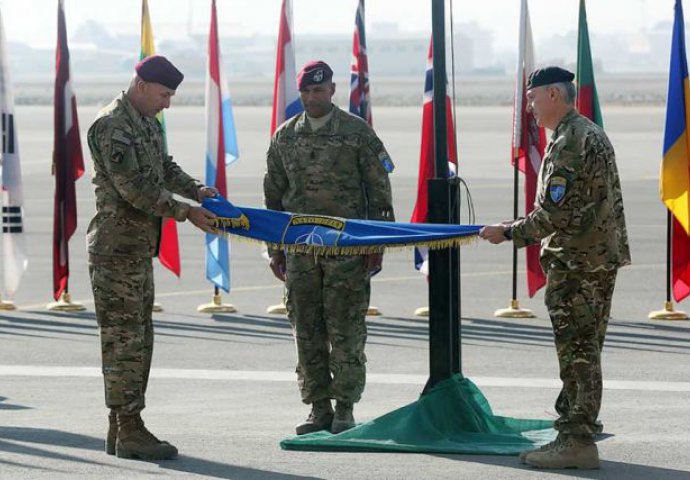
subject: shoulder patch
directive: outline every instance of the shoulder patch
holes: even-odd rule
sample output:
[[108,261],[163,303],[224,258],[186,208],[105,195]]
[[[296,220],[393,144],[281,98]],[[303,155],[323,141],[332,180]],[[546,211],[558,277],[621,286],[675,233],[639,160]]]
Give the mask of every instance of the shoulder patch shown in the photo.
[[378,155],[378,157],[387,173],[392,173],[395,167],[390,157],[386,151],[382,150]]
[[551,178],[549,182],[549,186],[548,190],[550,199],[555,203],[558,204],[562,201],[565,196],[567,189],[567,182],[566,178],[560,176],[556,176]]

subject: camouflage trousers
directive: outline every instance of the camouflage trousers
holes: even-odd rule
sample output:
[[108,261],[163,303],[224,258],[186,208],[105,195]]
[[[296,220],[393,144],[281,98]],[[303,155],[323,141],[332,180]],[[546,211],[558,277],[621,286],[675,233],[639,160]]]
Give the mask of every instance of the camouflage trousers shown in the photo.
[[135,258],[89,255],[89,268],[98,326],[99,324],[106,406],[120,413],[129,415],[138,413],[145,408],[145,396],[150,372],[154,338],[152,319],[152,310],[154,298],[154,284],[151,258]]
[[331,398],[352,404],[360,400],[365,385],[366,367],[366,357],[364,351],[367,333],[365,319],[370,297],[370,283],[363,256],[323,256],[287,254],[287,309],[296,344],[298,384],[303,402],[308,404],[321,399]]
[[551,319],[559,364],[560,376],[563,383],[562,389],[555,406],[560,417],[554,422],[554,427],[560,432],[568,434],[596,434],[600,429],[596,422],[601,405],[603,385],[602,381],[601,354],[611,309],[611,303],[617,270],[597,272],[564,272],[548,271],[545,301]]

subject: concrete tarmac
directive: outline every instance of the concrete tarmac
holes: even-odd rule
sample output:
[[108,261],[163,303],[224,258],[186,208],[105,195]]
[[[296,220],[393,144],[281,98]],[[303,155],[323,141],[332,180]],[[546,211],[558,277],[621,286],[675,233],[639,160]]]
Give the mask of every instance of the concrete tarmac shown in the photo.
[[[657,195],[664,111],[656,107],[603,107],[608,132],[618,153],[634,265],[620,270],[603,358],[605,389],[601,416],[608,436],[599,442],[602,470],[541,472],[519,464],[515,456],[287,452],[277,446],[309,412],[300,402],[294,374],[295,353],[289,326],[285,317],[266,314],[266,306],[279,302],[283,289],[270,273],[258,245],[232,241],[232,293],[222,297],[238,309],[238,314],[197,314],[196,307],[211,300],[212,288],[204,277],[203,236],[188,224],[178,225],[183,260],[180,280],[156,265],[156,297],[165,310],[155,315],[156,339],[153,370],[144,417],[154,434],[177,445],[181,456],[175,461],[147,462],[117,459],[102,452],[107,412],[104,406],[98,340],[86,264],[84,233],[94,208],[85,131],[97,111],[93,106],[79,109],[88,174],[77,182],[79,219],[77,232],[70,242],[70,292],[87,310],[76,314],[47,312],[45,305],[51,300],[53,181],[50,172],[52,145],[52,109],[28,106],[17,109],[26,202],[25,221],[30,264],[15,299],[20,310],[0,313],[0,479],[69,479],[210,478],[233,479],[411,479],[432,478],[533,479],[569,477],[600,479],[690,479],[689,379],[690,322],[652,322],[646,314],[662,307],[665,296],[665,214]],[[480,243],[462,248],[462,372],[480,386],[496,414],[524,418],[554,418],[553,404],[559,388],[557,363],[542,293],[526,299],[522,254],[519,260],[519,300],[537,316],[526,320],[496,319],[492,311],[507,306],[511,293],[511,247]],[[373,281],[372,302],[384,315],[368,318],[368,386],[354,413],[358,421],[368,421],[417,399],[428,373],[428,320],[413,316],[414,309],[426,304],[427,281],[413,269],[411,251],[387,252],[383,271]],[[479,224],[496,222],[512,216],[512,173],[509,162],[512,110],[507,107],[458,108],[460,172],[469,184]],[[392,177],[397,217],[407,221],[414,205],[418,164],[420,108],[374,108],[375,123],[398,168]],[[261,205],[261,180],[268,141],[269,108],[244,106],[235,110],[242,158],[228,169],[229,196],[236,204],[252,206]],[[197,107],[173,107],[167,115],[171,152],[187,171],[202,179],[204,151],[204,111]]]

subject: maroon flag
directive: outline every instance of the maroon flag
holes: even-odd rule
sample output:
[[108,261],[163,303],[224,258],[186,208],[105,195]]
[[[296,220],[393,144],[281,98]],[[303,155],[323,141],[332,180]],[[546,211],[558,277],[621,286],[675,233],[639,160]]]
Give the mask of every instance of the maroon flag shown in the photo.
[[53,251],[53,265],[54,297],[56,301],[67,288],[69,269],[68,241],[76,230],[77,220],[75,182],[84,172],[84,166],[80,140],[76,106],[76,99],[72,90],[69,69],[69,59],[63,1],[58,0],[58,32],[56,52],[56,74],[54,104],[54,143],[52,173],[55,177]]

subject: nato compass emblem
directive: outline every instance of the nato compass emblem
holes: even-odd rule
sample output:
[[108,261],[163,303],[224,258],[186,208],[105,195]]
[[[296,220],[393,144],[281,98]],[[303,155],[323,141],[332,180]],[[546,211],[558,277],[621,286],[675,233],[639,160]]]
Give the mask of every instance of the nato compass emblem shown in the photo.
[[567,182],[565,178],[561,177],[554,177],[550,180],[549,189],[549,195],[551,199],[554,203],[559,204],[563,199],[566,193],[566,188]]

